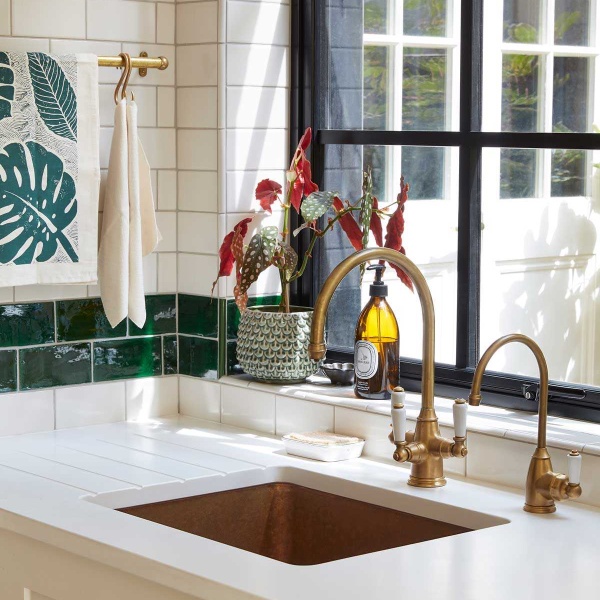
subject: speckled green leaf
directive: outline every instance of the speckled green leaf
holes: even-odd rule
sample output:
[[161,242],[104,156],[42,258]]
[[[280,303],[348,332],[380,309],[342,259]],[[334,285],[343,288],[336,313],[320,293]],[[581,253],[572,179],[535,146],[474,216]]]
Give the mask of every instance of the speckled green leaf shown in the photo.
[[74,180],[65,170],[61,159],[38,143],[31,141],[25,144],[11,143],[0,150],[0,263],[28,264],[50,261],[61,247],[73,263],[78,261],[78,255],[64,232],[75,218],[77,211],[76,193]]
[[14,99],[14,74],[10,64],[9,56],[4,52],[0,52],[0,120],[11,117],[11,103]]
[[246,251],[241,271],[241,277],[239,285],[239,293],[243,295],[247,291],[251,284],[255,282],[260,274],[272,264],[277,241],[278,229],[274,226],[269,226],[264,228],[258,233],[253,236]]
[[311,222],[325,214],[333,204],[333,199],[337,196],[337,192],[319,191],[310,194],[303,202],[301,206],[301,214],[306,222]]
[[289,280],[293,274],[297,266],[298,262],[298,255],[294,249],[288,244],[280,244],[281,249],[281,253],[283,257],[284,263],[283,267],[286,279]]
[[37,109],[40,116],[45,124],[51,132],[59,136],[77,142],[77,103],[76,96],[70,83],[59,64],[48,54],[37,53],[28,53],[28,65]]

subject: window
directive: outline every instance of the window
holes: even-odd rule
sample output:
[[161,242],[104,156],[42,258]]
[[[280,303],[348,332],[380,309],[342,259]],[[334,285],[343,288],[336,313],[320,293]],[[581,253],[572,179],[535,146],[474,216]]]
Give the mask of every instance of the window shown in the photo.
[[[310,0],[294,1],[292,132],[311,124],[317,135],[312,164],[319,184],[355,201],[360,195],[362,168],[372,167],[377,196],[388,203],[395,197],[401,173],[411,185],[404,240],[407,254],[423,271],[431,288],[436,308],[436,374],[440,393],[468,385],[481,352],[498,336],[518,331],[537,339],[548,358],[551,380],[551,413],[600,421],[600,263],[598,255],[600,221],[600,143],[593,124],[600,124],[600,19],[593,0],[366,0],[350,3]],[[527,349],[511,345],[495,356],[485,381],[486,399],[497,404],[535,411],[535,403],[524,398],[536,383],[537,368]],[[421,324],[419,301],[388,272],[390,299],[400,323],[403,385],[415,389],[420,378]],[[346,278],[332,302],[327,332],[330,348],[346,357],[352,350],[354,325],[368,294],[357,273]],[[299,284],[295,300],[309,305],[332,268],[352,251],[342,235],[324,238],[310,279]]]

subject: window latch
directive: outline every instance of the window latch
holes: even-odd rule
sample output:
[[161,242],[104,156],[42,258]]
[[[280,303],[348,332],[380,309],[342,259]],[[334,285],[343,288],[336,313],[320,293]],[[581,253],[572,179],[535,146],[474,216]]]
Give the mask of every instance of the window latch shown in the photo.
[[[567,391],[555,386],[549,386],[549,399],[578,400],[583,400],[586,396],[586,391],[582,389],[574,389]],[[536,403],[539,399],[539,384],[522,384],[522,393],[525,399]]]

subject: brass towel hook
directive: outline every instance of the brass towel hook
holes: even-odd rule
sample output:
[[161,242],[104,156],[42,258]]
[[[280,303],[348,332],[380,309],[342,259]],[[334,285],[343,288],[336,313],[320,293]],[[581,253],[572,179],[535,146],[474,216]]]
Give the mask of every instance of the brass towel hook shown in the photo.
[[114,101],[117,106],[119,102],[120,91],[124,81],[127,74],[127,60],[126,58],[127,56],[124,52],[119,54],[124,63],[124,67],[119,80],[116,86],[114,93]]
[[[126,97],[126,93],[128,84],[132,71],[132,63],[130,55],[126,53],[120,53],[119,57],[121,57],[124,63],[123,71],[115,89],[114,96],[115,105],[119,103],[119,97],[124,100]],[[133,98],[133,92],[132,94],[132,100]]]

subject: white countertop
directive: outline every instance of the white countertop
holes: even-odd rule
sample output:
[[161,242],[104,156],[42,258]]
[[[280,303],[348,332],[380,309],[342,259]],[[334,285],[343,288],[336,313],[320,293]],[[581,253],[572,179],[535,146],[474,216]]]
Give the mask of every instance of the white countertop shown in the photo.
[[[562,502],[554,515],[537,516],[522,512],[523,494],[518,491],[449,478],[447,486],[434,491],[407,487],[407,469],[365,459],[326,464],[286,456],[279,441],[269,436],[184,417],[162,418],[151,424],[119,423],[0,439],[0,527],[55,546],[203,599],[263,598],[277,600],[389,598],[519,600],[597,597],[598,541],[600,537],[600,510]],[[132,517],[81,498],[95,494],[153,495],[163,489],[199,485],[203,478],[220,478],[229,473],[255,472],[266,468],[287,466],[357,482],[385,490],[388,498],[397,499],[399,507],[420,497],[419,504],[433,508],[443,520],[444,505],[493,515],[510,523],[455,536],[313,566],[293,566]]]

